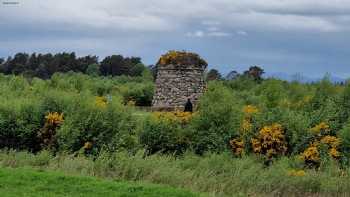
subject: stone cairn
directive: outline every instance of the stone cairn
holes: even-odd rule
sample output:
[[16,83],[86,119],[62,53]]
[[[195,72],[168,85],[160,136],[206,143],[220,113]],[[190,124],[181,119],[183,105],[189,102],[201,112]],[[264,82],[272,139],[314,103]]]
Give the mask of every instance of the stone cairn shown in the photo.
[[202,95],[205,89],[204,72],[207,67],[207,63],[196,54],[183,51],[170,51],[166,54],[161,56],[157,64],[157,71],[156,86],[152,104],[154,110],[164,111],[178,110],[182,110],[188,98],[190,99],[194,107],[195,107],[198,102],[199,97]]

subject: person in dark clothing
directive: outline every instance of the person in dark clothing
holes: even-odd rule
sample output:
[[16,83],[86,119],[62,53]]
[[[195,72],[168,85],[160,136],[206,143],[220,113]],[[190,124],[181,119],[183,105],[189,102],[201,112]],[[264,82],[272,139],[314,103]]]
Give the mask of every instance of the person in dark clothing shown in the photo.
[[188,99],[185,105],[184,112],[191,112],[192,114],[193,110],[193,106],[191,101],[188,97]]

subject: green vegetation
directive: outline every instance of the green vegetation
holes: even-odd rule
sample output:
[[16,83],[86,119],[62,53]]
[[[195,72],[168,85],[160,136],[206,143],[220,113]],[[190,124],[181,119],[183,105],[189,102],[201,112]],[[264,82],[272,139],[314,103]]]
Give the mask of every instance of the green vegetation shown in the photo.
[[[71,74],[56,74],[49,80],[43,80],[36,78],[29,81],[22,77],[16,76],[8,76],[0,75],[1,96],[0,113],[0,148],[26,149],[35,152],[39,150],[48,148],[53,151],[78,151],[83,148],[85,143],[90,142],[94,143],[93,150],[88,151],[92,153],[102,148],[110,149],[134,147],[134,141],[138,139],[135,135],[136,129],[136,122],[132,115],[134,108],[123,105],[131,103],[135,100],[137,104],[150,103],[152,97],[145,97],[144,94],[151,95],[153,91],[153,82],[146,77],[142,77],[129,79],[128,77],[105,78],[101,77],[97,78],[79,74],[69,73]],[[57,113],[63,117],[59,124],[51,124],[52,120],[47,116],[51,113]]]
[[[123,76],[106,77],[98,75],[97,65],[93,65],[89,67],[89,75],[70,72],[63,74],[56,73],[48,80],[10,75],[0,75],[0,147],[2,151],[0,158],[1,165],[7,167],[32,167],[47,170],[57,170],[68,174],[87,175],[116,180],[143,181],[188,189],[194,192],[206,193],[210,196],[232,196],[232,194],[260,196],[280,195],[287,196],[310,195],[326,196],[334,194],[349,195],[350,157],[350,84],[333,84],[326,78],[320,82],[309,84],[261,78],[263,70],[257,67],[253,67],[242,75],[233,73],[230,80],[211,80],[194,113],[174,112],[152,112],[143,107],[150,105],[154,89],[153,77],[149,70],[144,70],[139,77]],[[138,64],[134,71],[142,72]]]
[[[206,193],[210,196],[217,197],[244,196],[327,196],[331,195],[340,196],[348,196],[350,193],[350,177],[349,179],[350,168],[339,169],[336,163],[330,161],[325,169],[317,170],[311,169],[299,170],[304,164],[296,158],[289,158],[285,157],[281,158],[268,167],[264,166],[260,159],[252,156],[237,158],[233,158],[229,153],[221,154],[208,154],[204,156],[199,156],[192,153],[185,153],[181,158],[175,158],[171,156],[161,155],[155,155],[144,157],[142,151],[133,156],[127,153],[109,153],[105,152],[95,159],[88,158],[82,155],[78,156],[61,154],[54,156],[47,151],[42,152],[35,155],[23,152],[3,151],[0,154],[0,167],[25,168],[31,167],[43,171],[58,171],[67,175],[90,176],[94,176],[110,180],[120,180],[150,182],[180,188],[184,188],[193,192]],[[93,184],[84,188],[93,189]],[[70,185],[66,183],[61,183],[64,185]]]
[[157,65],[161,65],[160,66],[165,65],[174,64],[172,65],[183,66],[194,65],[206,68],[208,64],[207,63],[204,59],[201,58],[198,54],[190,52],[182,51],[178,51],[170,50],[172,51],[168,51],[166,54],[162,55],[158,61]]
[[85,177],[77,177],[69,176],[57,173],[47,172],[41,172],[25,169],[16,169],[0,168],[0,175],[1,179],[0,188],[1,196],[6,197],[12,197],[25,196],[29,197],[44,196],[60,197],[61,196],[72,196],[103,197],[107,196],[124,197],[151,197],[158,196],[181,197],[191,197],[200,196],[184,191],[168,187],[164,187],[153,185],[122,182],[115,182]]

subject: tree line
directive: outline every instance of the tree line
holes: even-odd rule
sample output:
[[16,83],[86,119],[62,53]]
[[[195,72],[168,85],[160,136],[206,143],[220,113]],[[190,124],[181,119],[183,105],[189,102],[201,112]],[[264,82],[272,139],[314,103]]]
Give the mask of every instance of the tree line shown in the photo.
[[65,52],[53,54],[49,53],[44,54],[38,53],[27,54],[29,53],[18,53],[13,56],[8,57],[7,60],[0,58],[0,73],[9,74],[21,74],[30,77],[37,77],[47,79],[51,77],[54,73],[59,72],[65,73],[70,71],[83,73],[91,75],[116,76],[121,75],[140,76],[146,68],[142,62],[140,57],[124,57],[121,55],[113,55],[105,57],[101,62],[98,61],[98,57],[90,55],[81,57],[78,57],[74,52],[70,53]]
[[217,69],[212,69],[208,71],[206,75],[206,79],[209,81],[214,80],[233,80],[240,77],[245,77],[250,78],[257,82],[261,82],[263,79],[264,70],[258,66],[252,66],[247,70],[245,71],[241,74],[236,71],[233,71],[229,72],[224,78],[222,75]]
[[[63,73],[73,71],[95,76],[117,76],[121,75],[136,76],[140,76],[148,68],[156,79],[157,67],[156,65],[151,65],[147,67],[143,64],[140,57],[125,57],[121,55],[113,55],[105,57],[100,63],[96,55],[91,55],[79,57],[73,52],[69,53],[65,52],[53,54],[49,53],[44,54],[38,53],[34,53],[30,54],[26,53],[18,53],[13,56],[8,57],[7,60],[0,58],[0,73],[8,74],[23,75],[27,77],[38,77],[44,79],[49,79],[54,73],[59,72]],[[233,80],[239,77],[248,77],[258,82],[260,82],[264,73],[263,69],[257,66],[253,66],[241,74],[236,71],[230,71],[224,78],[218,70],[214,69],[209,70],[206,74],[206,78],[208,81],[213,80]]]

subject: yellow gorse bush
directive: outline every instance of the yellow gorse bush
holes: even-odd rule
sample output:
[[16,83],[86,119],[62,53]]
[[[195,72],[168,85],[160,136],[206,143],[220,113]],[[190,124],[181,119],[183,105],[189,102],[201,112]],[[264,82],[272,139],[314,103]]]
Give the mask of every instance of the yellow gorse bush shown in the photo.
[[178,51],[172,50],[167,53],[161,56],[157,64],[162,65],[167,65],[171,64],[176,65],[194,65],[207,66],[207,62],[204,61],[206,60],[201,59],[199,55],[194,53],[183,51]]
[[38,132],[38,139],[40,139],[40,145],[44,148],[49,148],[49,149],[53,148],[57,145],[56,136],[55,138],[57,128],[59,128],[59,127],[64,121],[63,113],[53,112],[49,112],[45,117],[46,120],[44,125],[42,129]]
[[175,112],[153,112],[152,114],[153,118],[154,118],[159,121],[179,122],[183,123],[187,123],[192,119],[193,115],[191,112],[173,111]]
[[256,153],[260,153],[262,149],[261,143],[260,140],[253,138],[251,140],[252,147],[254,152]]
[[319,163],[320,159],[320,154],[319,149],[321,145],[327,145],[328,149],[328,153],[332,158],[336,159],[340,157],[341,155],[337,148],[341,143],[341,139],[334,136],[327,135],[323,137],[319,141],[317,140],[310,145],[301,155],[301,159],[303,159],[306,164],[315,164]]
[[322,132],[326,132],[326,133],[330,131],[330,127],[327,123],[323,122],[322,122],[310,129],[311,131],[312,132],[318,134]]
[[298,177],[302,177],[306,175],[306,172],[303,170],[291,170],[287,172],[287,175],[290,176]]
[[46,120],[46,123],[50,125],[58,125],[62,123],[63,123],[64,119],[63,118],[63,113],[54,112],[50,112],[49,114],[45,116]]
[[252,105],[247,105],[243,107],[243,112],[245,115],[246,116],[258,113],[259,111],[257,107]]
[[329,155],[334,158],[336,159],[340,157],[341,155],[341,153],[335,148],[330,148],[329,151]]
[[312,101],[312,96],[306,95],[308,96],[305,96],[301,99],[293,103],[291,102],[289,102],[288,107],[295,108],[301,108],[305,106],[306,104],[310,103],[311,99]]
[[179,53],[175,51],[169,51],[168,53],[162,56],[161,57],[159,60],[159,64],[164,65],[170,64],[171,62],[175,62],[179,57],[183,55],[182,53]]
[[321,144],[322,143],[329,145],[332,148],[336,148],[341,144],[341,140],[338,138],[334,136],[326,135],[328,136],[324,136],[321,140]]
[[311,103],[309,102],[311,101],[313,97],[309,95],[308,95],[304,97],[302,101],[303,104]]
[[259,112],[259,110],[256,106],[250,105],[246,105],[245,107],[244,105],[242,112],[243,110],[244,115],[240,128],[241,133],[245,133],[249,132],[252,128],[253,126],[251,122],[252,122],[252,116],[257,113]]
[[246,119],[245,117],[242,121],[240,129],[241,133],[245,133],[251,130],[253,126],[250,120],[251,119]]
[[279,124],[276,123],[269,126],[265,126],[260,130],[258,135],[256,138],[252,138],[251,141],[254,153],[266,155],[268,159],[279,155],[284,155],[287,151],[287,143],[285,139],[283,127]]
[[95,100],[96,107],[97,106],[103,108],[105,108],[107,105],[107,98],[102,96],[97,96]]
[[340,153],[337,149],[341,142],[340,138],[338,138],[334,136],[326,135],[328,136],[324,136],[321,140],[321,143],[324,144],[328,145],[328,154],[332,157],[336,159],[340,157],[341,154]]
[[294,99],[294,101],[289,99],[290,98],[285,98],[280,101],[279,104],[282,107],[297,109],[299,109],[303,107],[309,103],[310,103],[310,102],[312,98],[312,97],[308,95],[309,96],[304,96],[304,97],[299,99],[295,101]]
[[[341,143],[341,139],[334,136],[328,135],[328,134],[331,130],[330,126],[326,123],[322,122],[310,129],[313,133],[317,134],[317,139],[315,139],[313,143],[302,153],[302,158],[305,162],[306,163],[318,163],[320,159],[320,155],[319,150],[321,145],[326,145],[328,148],[328,153],[332,158],[337,159],[341,156],[341,154],[338,150],[338,148]],[[311,155],[310,151],[313,151],[315,156],[311,157],[310,155]]]
[[182,122],[184,123],[188,123],[192,118],[193,114],[191,112],[175,111],[174,113],[177,118]]
[[241,156],[244,150],[244,141],[240,139],[234,139],[230,141],[231,148],[233,153],[237,156]]
[[319,162],[320,160],[320,154],[319,152],[316,144],[311,144],[301,155],[301,159],[305,161],[305,163],[310,164],[315,164]]

